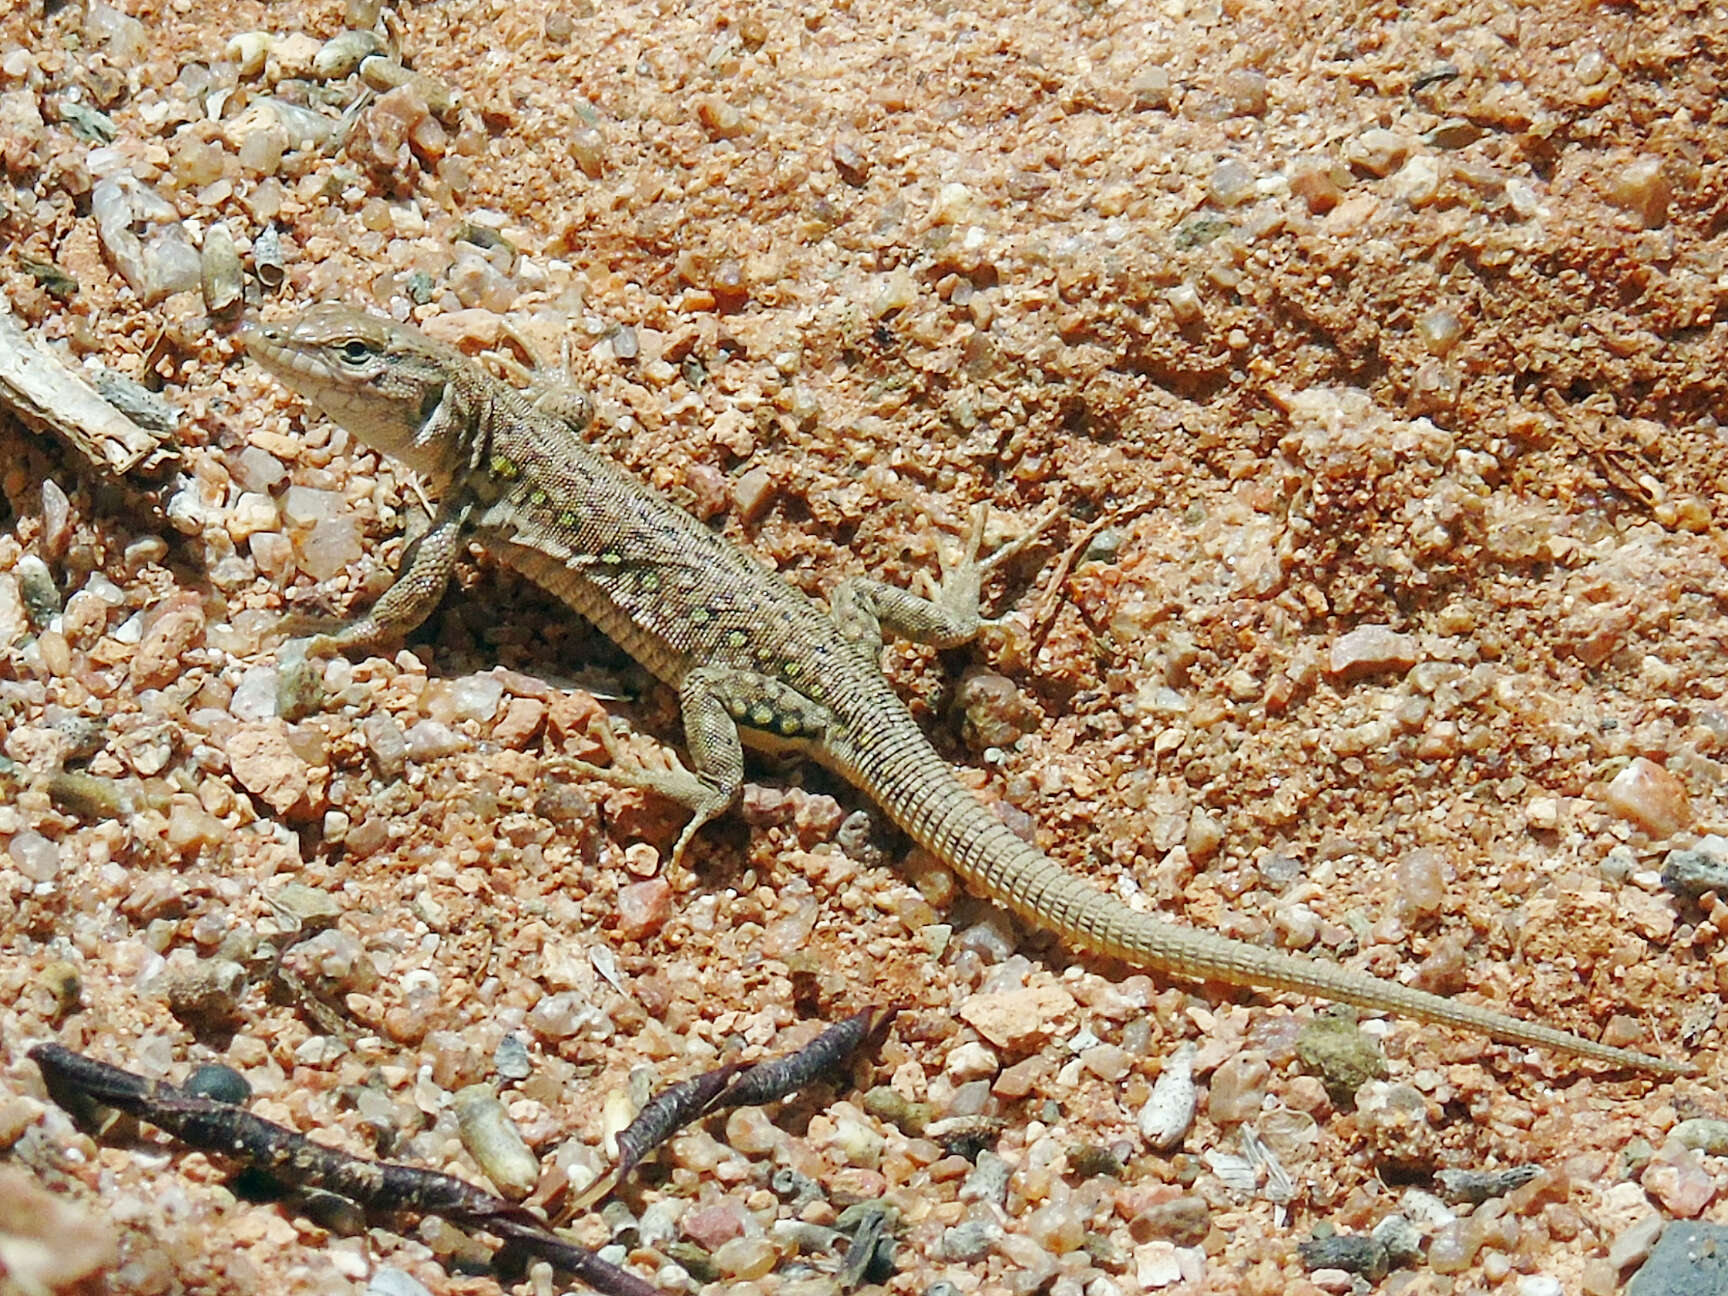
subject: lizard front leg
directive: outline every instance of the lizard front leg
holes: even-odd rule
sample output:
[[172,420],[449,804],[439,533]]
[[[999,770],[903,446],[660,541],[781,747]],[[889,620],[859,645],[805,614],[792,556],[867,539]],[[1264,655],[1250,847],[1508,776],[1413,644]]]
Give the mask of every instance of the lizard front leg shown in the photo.
[[307,637],[303,649],[308,656],[330,655],[353,648],[372,649],[387,643],[398,642],[427,619],[439,602],[453,571],[469,509],[465,503],[444,503],[428,529],[409,544],[401,569],[395,581],[366,613],[331,630]]

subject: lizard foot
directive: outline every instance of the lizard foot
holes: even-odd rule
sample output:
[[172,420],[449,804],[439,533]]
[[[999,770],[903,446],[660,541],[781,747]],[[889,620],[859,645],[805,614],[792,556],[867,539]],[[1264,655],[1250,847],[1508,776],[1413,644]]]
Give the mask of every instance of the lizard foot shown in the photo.
[[954,562],[944,562],[935,603],[960,617],[974,616],[981,627],[997,624],[1002,618],[985,618],[978,615],[982,582],[994,569],[1012,560],[1041,539],[1063,512],[1062,502],[1058,499],[1044,511],[1022,535],[981,558],[980,554],[989,512],[989,504],[982,502],[975,507],[962,555]]
[[689,770],[669,751],[670,769],[654,769],[643,766],[621,751],[608,727],[602,725],[599,731],[613,763],[603,766],[573,757],[555,757],[547,761],[547,767],[557,772],[591,778],[614,786],[641,790],[665,797],[690,810],[692,817],[680,833],[667,858],[668,866],[679,867],[686,849],[698,831],[729,808],[733,799],[721,789]]

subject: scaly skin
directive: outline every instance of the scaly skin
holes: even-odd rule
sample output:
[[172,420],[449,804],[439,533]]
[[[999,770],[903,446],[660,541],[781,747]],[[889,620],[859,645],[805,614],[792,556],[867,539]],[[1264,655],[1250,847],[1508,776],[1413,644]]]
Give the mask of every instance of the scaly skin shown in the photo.
[[867,580],[843,585],[825,611],[773,572],[591,450],[571,421],[485,373],[460,353],[409,328],[340,306],[320,304],[284,326],[248,325],[245,344],[265,367],[361,440],[424,474],[442,501],[438,519],[411,549],[398,580],[367,616],[308,645],[311,652],[367,647],[399,637],[429,614],[441,595],[463,537],[472,536],[588,619],[680,694],[693,770],[655,773],[608,770],[606,776],[673,795],[694,812],[674,851],[737,798],[743,775],[742,744],[801,750],[852,782],[974,890],[1074,945],[1179,976],[1286,990],[1479,1031],[1507,1042],[1542,1046],[1643,1071],[1682,1076],[1693,1068],[1319,961],[1188,929],[1131,909],[1026,845],[962,786],[888,686],[878,668],[882,626],[945,647],[975,635],[981,566],[971,558],[949,575],[936,603]]

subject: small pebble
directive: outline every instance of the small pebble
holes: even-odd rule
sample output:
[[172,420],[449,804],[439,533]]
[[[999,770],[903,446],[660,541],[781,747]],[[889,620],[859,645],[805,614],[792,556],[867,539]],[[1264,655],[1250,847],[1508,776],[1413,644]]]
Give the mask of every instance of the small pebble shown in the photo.
[[262,73],[268,55],[275,41],[274,35],[266,31],[250,31],[237,34],[229,38],[224,49],[224,57],[234,63],[241,78],[254,78]]
[[1180,326],[1187,327],[1199,322],[1202,315],[1202,302],[1199,292],[1194,286],[1187,284],[1179,284],[1167,290],[1165,300],[1176,323]]
[[605,137],[596,128],[586,127],[574,131],[570,138],[571,156],[588,179],[600,179],[605,173],[606,149]]
[[1409,1084],[1397,1084],[1369,1079],[1354,1092],[1359,1127],[1379,1162],[1411,1173],[1431,1168],[1438,1152],[1437,1132],[1424,1095]]
[[1611,812],[1634,823],[1655,838],[1666,838],[1686,828],[1692,820],[1689,798],[1684,786],[1672,773],[1645,757],[1639,755],[1610,781],[1603,800]]
[[1645,155],[1623,166],[1611,178],[1610,194],[1615,204],[1634,215],[1644,229],[1655,229],[1667,224],[1669,204],[1672,198],[1672,188],[1667,178],[1664,158],[1654,155]]
[[41,551],[49,560],[58,563],[63,559],[72,535],[72,518],[70,502],[63,489],[51,478],[43,478],[40,490],[42,509],[42,530],[39,540]]
[[760,519],[777,487],[773,476],[766,468],[757,467],[749,470],[734,482],[732,492],[734,509],[740,521],[746,525],[752,524]]
[[358,939],[345,931],[325,930],[292,946],[282,957],[282,964],[303,980],[321,998],[339,999],[350,994],[366,994],[375,989],[380,979],[377,967]]
[[549,1039],[556,1040],[571,1038],[586,1028],[597,1025],[603,1018],[598,1009],[574,991],[560,991],[542,998],[526,1013],[525,1024],[530,1030]]
[[1672,893],[1694,900],[1713,890],[1728,895],[1728,841],[1712,834],[1701,839],[1690,849],[1675,849],[1667,852],[1660,877],[1663,887]]
[[1208,181],[1208,195],[1214,204],[1223,208],[1231,208],[1237,206],[1253,197],[1255,190],[1255,177],[1249,167],[1238,158],[1225,158],[1213,170]]
[[[213,316],[228,316],[239,307],[243,298],[243,286],[239,254],[232,236],[225,224],[215,221],[205,232],[200,251],[200,278],[205,308]],[[253,531],[266,528],[254,525]],[[273,506],[269,513],[274,518]]]
[[[252,250],[253,268],[258,280],[268,288],[278,287],[284,282],[286,271],[280,231],[273,225],[267,225],[254,240]],[[272,150],[278,163],[282,152],[288,147],[289,137],[286,131],[279,126],[253,142],[250,164],[263,175],[274,171],[276,165],[268,160]],[[249,161],[244,154],[241,161]]]
[[1486,132],[1485,128],[1466,118],[1448,118],[1427,131],[1423,137],[1426,143],[1437,149],[1454,150],[1465,148],[1483,137]]
[[1390,130],[1382,128],[1370,128],[1352,139],[1345,147],[1345,160],[1355,169],[1377,177],[1387,177],[1401,166],[1409,152],[1410,144],[1406,138]]
[[1401,1215],[1394,1214],[1383,1217],[1372,1229],[1372,1239],[1382,1246],[1390,1263],[1394,1266],[1417,1263],[1422,1258],[1423,1232],[1413,1222]]
[[1168,108],[1171,96],[1172,78],[1168,68],[1154,65],[1140,69],[1129,81],[1129,92],[1133,98],[1135,108],[1142,111]]
[[322,671],[315,663],[304,658],[282,662],[277,673],[273,712],[291,723],[323,711],[325,697]]
[[1185,1040],[1167,1059],[1148,1100],[1138,1115],[1138,1128],[1150,1147],[1156,1151],[1168,1151],[1182,1142],[1192,1125],[1198,1106],[1198,1089],[1193,1078],[1193,1065],[1197,1048]]
[[637,1222],[641,1245],[658,1249],[662,1249],[676,1238],[679,1219],[688,1207],[688,1203],[678,1199],[663,1199],[647,1205]]
[[1188,1194],[1166,1201],[1155,1203],[1133,1217],[1128,1224],[1130,1235],[1137,1244],[1157,1239],[1169,1240],[1179,1246],[1198,1245],[1209,1234],[1211,1223],[1211,1209],[1204,1197]]
[[34,554],[25,554],[16,563],[14,573],[18,580],[20,593],[32,626],[41,630],[63,609],[61,595],[45,562]]
[[1218,1066],[1211,1079],[1209,1092],[1208,1111],[1213,1121],[1221,1125],[1239,1124],[1260,1114],[1271,1077],[1271,1069],[1265,1054],[1249,1051],[1235,1054]]
[[1640,1180],[1641,1185],[1671,1216],[1681,1219],[1696,1219],[1717,1195],[1717,1186],[1713,1177],[1705,1166],[1701,1154],[1693,1149],[1669,1146],[1643,1170]]
[[984,1259],[1003,1236],[1003,1229],[991,1219],[973,1218],[946,1230],[941,1234],[940,1253],[945,1260],[961,1263],[970,1263]]
[[745,1223],[739,1207],[731,1202],[721,1202],[714,1205],[687,1211],[680,1222],[680,1229],[684,1237],[711,1254],[730,1241],[742,1238],[745,1232]]
[[439,760],[464,750],[471,744],[467,737],[447,724],[427,719],[414,724],[406,732],[404,742],[407,757],[410,762],[421,764]]
[[835,1124],[834,1144],[850,1165],[874,1169],[880,1165],[887,1140],[870,1125],[843,1110]]
[[167,983],[167,997],[170,1010],[188,1024],[198,1027],[218,1028],[232,1022],[238,1015],[239,1003],[247,988],[248,978],[245,968],[236,962],[224,959],[199,959],[190,966],[170,976]]
[[82,978],[77,966],[65,960],[52,960],[44,966],[39,979],[53,997],[56,1016],[63,1016],[76,1010],[82,1005],[83,993]]
[[1046,983],[1022,989],[976,993],[962,1002],[958,1015],[988,1041],[1002,1049],[1031,1048],[1053,1031],[1057,1023],[1073,1011],[1075,1002],[1065,989],[1055,984]]
[[296,882],[289,882],[268,894],[267,901],[274,910],[292,924],[291,930],[317,932],[327,930],[338,922],[344,911],[340,900],[326,891]]
[[981,1202],[999,1206],[1004,1204],[1013,1166],[999,1155],[988,1150],[979,1152],[973,1169],[960,1189],[958,1196],[961,1202]]
[[616,931],[621,938],[628,940],[640,940],[657,933],[671,915],[673,893],[670,884],[663,878],[658,877],[624,886],[618,893]]
[[1374,1237],[1351,1234],[1335,1234],[1310,1239],[1299,1244],[1298,1251],[1304,1263],[1311,1270],[1330,1268],[1362,1275],[1376,1283],[1390,1271],[1390,1261],[1385,1245]]
[[876,1086],[864,1095],[862,1105],[867,1113],[893,1124],[903,1132],[913,1137],[921,1137],[932,1118],[933,1110],[928,1103],[920,1103],[904,1098],[899,1092],[888,1086]]
[[1631,1265],[1640,1263],[1650,1254],[1667,1223],[1666,1219],[1653,1210],[1620,1230],[1610,1243],[1607,1258],[1608,1263],[1617,1273]]
[[1413,208],[1421,208],[1433,202],[1438,195],[1442,174],[1436,159],[1426,156],[1417,156],[1409,159],[1392,178],[1391,189],[1398,200]]
[[713,1251],[712,1260],[715,1267],[726,1278],[747,1280],[761,1277],[771,1272],[778,1258],[777,1248],[768,1240],[761,1238],[738,1237],[726,1242]]
[[1321,215],[1335,208],[1342,198],[1350,179],[1348,173],[1333,160],[1323,156],[1308,156],[1297,160],[1290,170],[1288,181],[1291,192],[1305,203],[1310,213]]
[[1398,917],[1407,924],[1420,925],[1432,919],[1440,912],[1447,896],[1446,861],[1443,852],[1430,848],[1416,848],[1399,857],[1393,868],[1395,891],[1394,909]]
[[494,1070],[501,1080],[525,1080],[532,1072],[532,1064],[527,1044],[521,1036],[511,1033],[503,1036],[494,1052]]
[[1406,672],[1415,664],[1421,657],[1415,638],[1392,631],[1390,626],[1379,624],[1364,624],[1338,637],[1332,644],[1328,657],[1328,673],[1341,680],[1347,681],[1386,671]]
[[531,1194],[539,1182],[541,1171],[539,1162],[493,1090],[488,1085],[473,1085],[457,1092],[453,1102],[463,1145],[502,1195],[513,1200],[520,1200]]
[[1263,116],[1268,108],[1268,80],[1265,73],[1253,68],[1237,68],[1226,73],[1222,82],[1223,91],[1232,111],[1239,116]]
[[363,1296],[432,1296],[427,1288],[411,1275],[399,1269],[386,1266],[376,1269],[363,1292]]
[[195,1067],[181,1087],[189,1093],[236,1105],[242,1105],[251,1100],[252,1088],[245,1076],[233,1068],[222,1064],[206,1064]]
[[977,1041],[970,1041],[961,1044],[949,1053],[944,1066],[944,1074],[958,1083],[995,1076],[1000,1068],[1000,1062],[996,1054],[985,1045]]
[[1174,1245],[1168,1241],[1154,1240],[1135,1248],[1133,1275],[1141,1290],[1159,1290],[1180,1283],[1183,1277],[1181,1262]]
[[321,80],[339,79],[354,74],[365,57],[382,52],[384,44],[375,33],[365,30],[347,30],[325,42],[314,57],[312,67],[313,75]]
[[760,1107],[739,1107],[728,1113],[725,1124],[725,1137],[727,1144],[746,1156],[765,1156],[771,1154],[785,1142],[786,1136]]
[[60,850],[55,842],[34,831],[26,830],[13,836],[8,846],[8,853],[13,863],[24,877],[35,883],[49,883],[58,874],[60,866]]
[[362,731],[376,767],[381,777],[392,779],[400,777],[405,770],[408,751],[405,733],[392,715],[380,713],[368,717],[362,724]]

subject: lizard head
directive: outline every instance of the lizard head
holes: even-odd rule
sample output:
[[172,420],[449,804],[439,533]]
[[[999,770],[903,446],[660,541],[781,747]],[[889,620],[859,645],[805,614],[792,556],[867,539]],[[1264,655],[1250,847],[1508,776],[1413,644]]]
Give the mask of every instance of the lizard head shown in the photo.
[[365,444],[437,479],[449,475],[449,386],[453,367],[442,345],[412,329],[384,318],[334,303],[320,303],[285,323],[271,325],[250,319],[240,333],[248,352],[276,377]]

